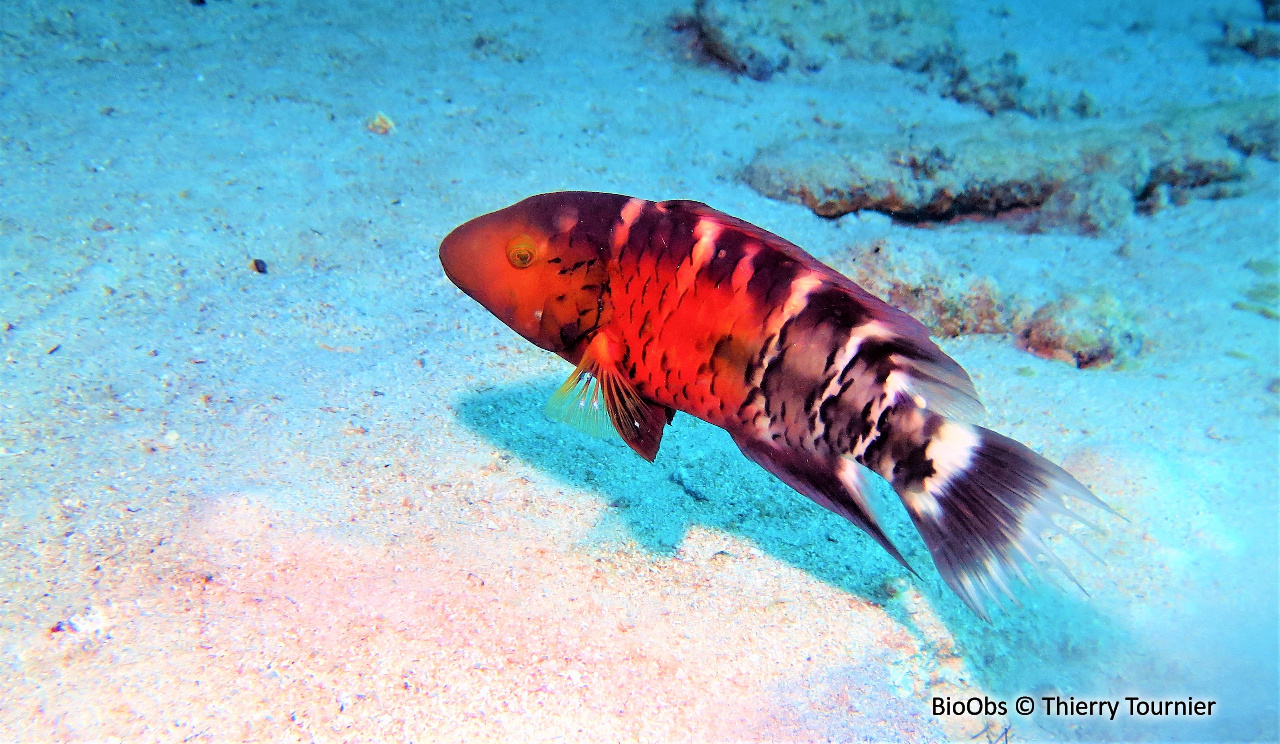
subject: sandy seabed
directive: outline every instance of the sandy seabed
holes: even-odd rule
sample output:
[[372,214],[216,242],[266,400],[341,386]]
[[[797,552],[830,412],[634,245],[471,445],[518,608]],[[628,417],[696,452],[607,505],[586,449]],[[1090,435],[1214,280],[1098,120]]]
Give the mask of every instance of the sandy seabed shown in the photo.
[[[696,62],[666,21],[681,5],[573,7],[552,4],[151,2],[6,3],[0,17],[0,741],[723,741],[997,741],[1052,740],[1276,740],[1279,336],[1275,319],[1235,307],[1258,281],[1256,266],[1280,255],[1277,164],[1251,156],[1248,187],[1228,198],[1174,205],[1104,235],[1026,234],[989,222],[913,227],[870,212],[829,220],[752,192],[739,175],[757,149],[823,122],[849,127],[974,121],[986,113],[918,90],[895,68],[866,64],[841,79],[788,73],[760,83]],[[985,422],[1062,464],[1125,517],[1081,510],[1098,530],[1071,530],[1102,562],[1055,538],[1082,589],[1038,579],[987,625],[942,584],[900,508],[884,500],[888,530],[921,575],[913,578],[852,526],[809,503],[743,459],[724,432],[679,416],[655,465],[542,417],[542,405],[569,368],[521,340],[449,284],[435,255],[440,238],[462,221],[535,193],[566,188],[699,200],[785,236],[835,265],[870,245],[960,247],[974,271],[993,264],[1069,265],[1111,288],[1143,320],[1142,354],[1125,367],[1084,370],[1021,352],[1006,336],[961,336],[942,345],[970,371],[989,411]],[[1223,20],[1261,14],[1246,2],[1093,4],[1062,14],[1012,1],[962,17],[960,30],[981,41],[994,34],[988,13],[1023,20],[1040,35],[1015,38],[1023,59],[1122,60],[1127,74],[1096,90],[1104,117],[1174,100],[1197,104],[1276,92],[1275,62],[1210,57]],[[1016,715],[1017,696],[1217,701],[1213,715],[1189,717]],[[933,715],[933,698],[1004,700],[1008,714]],[[368,125],[380,112],[395,126],[383,134]]]

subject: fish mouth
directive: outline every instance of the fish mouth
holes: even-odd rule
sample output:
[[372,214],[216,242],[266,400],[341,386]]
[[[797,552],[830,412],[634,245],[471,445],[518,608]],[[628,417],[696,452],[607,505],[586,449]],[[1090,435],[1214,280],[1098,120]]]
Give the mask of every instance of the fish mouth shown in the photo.
[[446,259],[446,252],[445,245],[442,243],[439,250],[439,256],[443,270],[446,276],[453,284],[458,285],[458,279],[450,269],[450,261]]
[[455,271],[450,269],[450,262],[444,260],[443,251],[441,263],[444,273],[449,280],[459,290],[476,301],[484,304],[471,289],[466,282],[461,279]]
[[444,271],[445,275],[456,288],[473,299],[477,299],[459,282],[458,278],[445,266]]
[[448,279],[465,293],[488,307],[489,303],[483,300],[482,295],[492,294],[492,285],[497,274],[496,258],[490,247],[495,241],[483,224],[473,220],[454,229],[440,242],[438,254],[441,265]]
[[459,261],[457,242],[455,238],[458,230],[454,230],[439,244],[438,255],[443,271],[449,280],[465,292],[465,288],[460,281],[456,271]]

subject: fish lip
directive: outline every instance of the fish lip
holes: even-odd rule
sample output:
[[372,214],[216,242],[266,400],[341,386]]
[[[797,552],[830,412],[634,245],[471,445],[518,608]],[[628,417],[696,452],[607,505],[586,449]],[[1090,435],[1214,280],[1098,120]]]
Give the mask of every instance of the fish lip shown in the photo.
[[442,261],[441,263],[443,271],[452,284],[460,291],[478,302],[479,301],[474,294],[460,283],[457,276],[449,270],[448,266]]
[[467,243],[464,239],[469,223],[452,229],[441,241],[438,248],[438,257],[445,274],[450,281],[469,295],[471,295],[460,281],[459,272],[465,267],[468,252]]
[[450,270],[449,265],[453,261],[447,260],[448,246],[449,240],[447,236],[441,243],[438,249],[438,256],[442,269],[449,280],[456,286],[460,286],[454,273]]
[[458,267],[461,262],[457,260],[457,256],[447,257],[449,251],[447,246],[448,240],[441,243],[439,256],[442,269],[445,275],[456,288],[464,294],[484,306],[485,304],[468,283],[460,279],[459,272],[451,271],[450,264]]
[[[442,268],[446,276],[453,285],[461,290],[461,287],[459,284],[457,279],[442,262]],[[462,290],[465,294],[467,290]]]

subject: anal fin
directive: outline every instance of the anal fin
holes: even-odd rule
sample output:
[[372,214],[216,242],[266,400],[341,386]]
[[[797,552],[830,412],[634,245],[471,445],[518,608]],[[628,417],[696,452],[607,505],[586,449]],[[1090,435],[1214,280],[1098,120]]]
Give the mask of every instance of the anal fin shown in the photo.
[[863,530],[904,567],[915,573],[897,548],[889,539],[875,518],[864,491],[862,466],[850,459],[837,456],[824,457],[814,454],[776,447],[768,443],[746,437],[734,436],[734,440],[745,456],[774,475],[787,485],[827,509],[845,518]]
[[647,461],[652,462],[658,453],[664,427],[674,416],[674,410],[649,400],[640,395],[619,367],[619,346],[601,331],[592,339],[577,366],[548,402],[546,412],[549,417],[567,423],[592,436],[605,438],[610,430],[616,431],[631,448]]

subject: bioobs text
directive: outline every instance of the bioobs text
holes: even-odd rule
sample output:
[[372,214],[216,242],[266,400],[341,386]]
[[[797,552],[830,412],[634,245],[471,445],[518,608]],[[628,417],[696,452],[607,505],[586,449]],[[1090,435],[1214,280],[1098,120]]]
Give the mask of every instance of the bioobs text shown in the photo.
[[[1191,696],[1185,700],[1149,699],[1132,696],[1121,699],[1077,699],[1073,697],[1041,696],[1040,713],[1045,716],[1103,717],[1114,721],[1119,714],[1127,711],[1127,716],[1139,718],[1153,716],[1197,717],[1214,715],[1218,700],[1198,700]],[[937,716],[1007,715],[1008,708],[1005,702],[992,699],[984,695],[960,699],[932,697],[932,715]],[[1038,706],[1035,699],[1027,695],[1017,697],[1013,710],[1020,716],[1035,715]]]
[[948,697],[932,697],[932,715],[936,716],[985,715],[1008,715],[1006,702],[990,699],[984,695],[954,700]]

